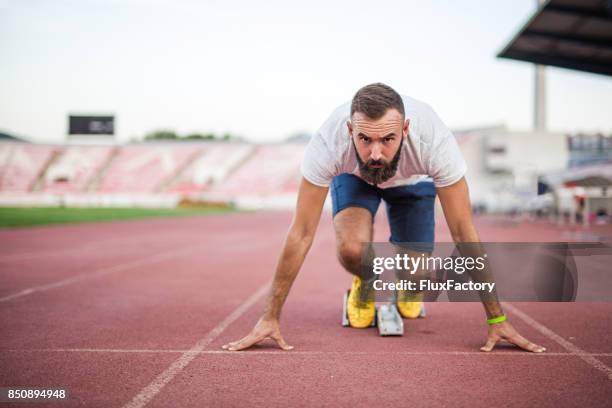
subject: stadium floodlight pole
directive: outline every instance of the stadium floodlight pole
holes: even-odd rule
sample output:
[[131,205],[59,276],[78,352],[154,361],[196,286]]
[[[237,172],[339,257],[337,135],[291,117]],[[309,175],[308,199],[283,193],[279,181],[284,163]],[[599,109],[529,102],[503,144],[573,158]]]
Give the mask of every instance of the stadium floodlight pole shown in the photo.
[[[544,65],[537,64],[535,65],[534,80],[534,131],[539,132],[546,132],[546,69]],[[538,8],[543,7],[548,0],[536,0]]]

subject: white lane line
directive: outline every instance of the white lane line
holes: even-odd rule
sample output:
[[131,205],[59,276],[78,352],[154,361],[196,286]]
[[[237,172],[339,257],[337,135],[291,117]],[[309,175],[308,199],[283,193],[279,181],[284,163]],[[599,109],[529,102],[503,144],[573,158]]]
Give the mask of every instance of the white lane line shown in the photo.
[[133,261],[100,269],[90,273],[85,273],[77,275],[55,282],[38,286],[31,287],[12,294],[0,297],[0,302],[3,302],[29,295],[33,293],[46,291],[62,287],[88,279],[101,276],[112,273],[120,272],[134,268],[152,264],[161,261],[172,258],[182,253],[192,251],[196,248],[200,247],[200,245],[168,251],[149,256]]
[[213,341],[230,325],[239,318],[268,291],[271,282],[268,282],[262,286],[252,295],[214,328],[203,338],[196,343],[193,347],[185,352],[163,372],[160,374],[147,386],[127,404],[122,408],[139,408],[143,407],[155,397],[162,389],[167,384],[178,374]]
[[[470,356],[474,355],[483,356],[506,356],[510,355],[517,356],[531,356],[535,357],[560,356],[577,357],[578,353],[560,352],[532,353],[521,351],[502,351],[498,350],[487,353],[479,351],[392,351],[388,352],[382,351],[314,351],[250,350],[242,352],[233,352],[221,350],[206,350],[196,351],[180,349],[93,349],[84,348],[80,349],[18,349],[0,350],[6,352],[55,352],[78,353],[124,353],[147,354],[177,354],[192,353],[206,355],[242,356],[255,355],[281,355],[285,356],[298,355],[320,355],[324,356],[329,355],[379,355],[400,356],[404,355],[409,356],[431,356],[435,355],[448,356]],[[580,355],[606,357],[612,357],[612,353],[584,353]]]
[[[59,257],[73,254],[75,255],[79,255],[86,251],[98,249],[111,242],[115,246],[122,243],[129,244],[142,244],[146,239],[151,238],[152,234],[142,234],[120,238],[114,238],[104,239],[77,246],[66,248],[60,248],[47,250],[43,250],[13,254],[0,255],[0,263],[5,262],[28,260],[49,256]],[[162,238],[168,242],[176,238],[185,240],[185,233],[180,234],[164,235]]]
[[612,369],[599,360],[593,355],[586,352],[580,348],[537,321],[516,307],[508,303],[504,303],[504,308],[517,316],[527,324],[552,340],[556,342],[571,353],[579,357],[592,367],[602,372],[612,381]]

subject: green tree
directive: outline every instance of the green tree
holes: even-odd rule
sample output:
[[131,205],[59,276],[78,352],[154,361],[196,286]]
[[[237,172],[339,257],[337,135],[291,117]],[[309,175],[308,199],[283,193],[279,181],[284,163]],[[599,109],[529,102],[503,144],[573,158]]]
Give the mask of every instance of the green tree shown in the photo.
[[167,130],[160,130],[149,133],[145,136],[144,140],[148,141],[153,140],[176,140],[179,138],[177,134],[173,131]]
[[212,140],[216,139],[215,135],[212,133],[201,134],[199,133],[193,133],[183,137],[183,139],[190,140]]

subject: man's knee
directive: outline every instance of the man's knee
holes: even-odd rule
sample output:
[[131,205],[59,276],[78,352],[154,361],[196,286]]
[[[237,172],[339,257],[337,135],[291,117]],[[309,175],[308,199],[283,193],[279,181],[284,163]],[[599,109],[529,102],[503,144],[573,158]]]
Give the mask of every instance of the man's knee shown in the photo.
[[350,242],[346,242],[339,244],[337,254],[338,258],[344,267],[348,269],[351,273],[358,274],[362,260],[363,248],[363,243],[355,241]]

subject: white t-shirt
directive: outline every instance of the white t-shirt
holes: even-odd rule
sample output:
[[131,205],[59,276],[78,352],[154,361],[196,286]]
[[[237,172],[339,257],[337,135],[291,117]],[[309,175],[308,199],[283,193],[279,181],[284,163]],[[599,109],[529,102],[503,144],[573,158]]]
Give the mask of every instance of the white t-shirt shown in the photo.
[[[454,136],[429,105],[402,94],[406,117],[409,121],[409,133],[407,140],[402,143],[402,152],[396,174],[378,187],[386,188],[412,184],[422,181],[432,180],[437,188],[453,184],[465,174],[467,167]],[[336,109],[313,136],[306,149],[301,168],[302,175],[313,184],[324,187],[328,187],[334,177],[345,172],[359,176],[359,167],[351,141],[346,123],[350,118],[350,101]]]

